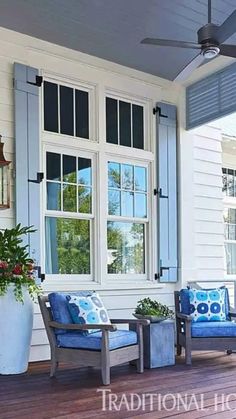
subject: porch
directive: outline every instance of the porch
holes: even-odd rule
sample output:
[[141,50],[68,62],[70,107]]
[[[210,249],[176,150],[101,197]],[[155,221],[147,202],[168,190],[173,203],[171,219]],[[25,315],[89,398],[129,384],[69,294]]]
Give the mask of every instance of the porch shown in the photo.
[[[183,357],[178,357],[175,366],[145,371],[143,375],[136,374],[135,368],[127,365],[116,367],[112,370],[112,381],[109,387],[101,386],[100,375],[98,371],[92,369],[74,369],[69,366],[61,366],[55,379],[49,379],[49,362],[32,363],[27,374],[16,376],[0,377],[0,418],[7,419],[11,418],[18,419],[27,417],[41,419],[56,418],[77,419],[97,417],[95,418],[103,418],[105,414],[107,419],[112,418],[179,418],[183,419],[206,418],[235,418],[236,400],[235,388],[236,384],[236,354],[228,355],[218,352],[194,352],[193,357],[193,367],[185,366]],[[109,403],[109,395],[113,393],[118,396],[113,396],[113,404]],[[143,403],[142,408],[137,409],[137,403]],[[133,405],[130,396],[135,393]],[[106,390],[106,399],[103,395],[101,390]],[[150,395],[153,394],[153,404]]]

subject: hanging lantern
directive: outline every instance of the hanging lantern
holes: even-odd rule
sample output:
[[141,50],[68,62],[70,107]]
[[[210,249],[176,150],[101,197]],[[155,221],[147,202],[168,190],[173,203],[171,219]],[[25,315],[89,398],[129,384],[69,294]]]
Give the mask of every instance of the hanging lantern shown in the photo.
[[0,209],[6,209],[10,207],[10,177],[9,166],[11,162],[5,159],[3,151],[4,143],[2,143],[2,137],[0,134]]

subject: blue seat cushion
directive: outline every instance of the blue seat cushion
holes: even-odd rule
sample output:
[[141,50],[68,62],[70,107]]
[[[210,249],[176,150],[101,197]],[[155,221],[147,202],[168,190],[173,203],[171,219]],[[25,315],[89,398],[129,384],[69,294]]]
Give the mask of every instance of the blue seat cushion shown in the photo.
[[207,337],[236,337],[236,323],[232,321],[216,321],[212,322],[192,322],[191,329],[192,337],[198,337],[202,338]]
[[[85,336],[78,333],[70,333],[57,335],[57,341],[58,347],[70,348],[79,349],[84,349],[100,351],[102,342],[102,332],[100,331],[89,335]],[[114,332],[109,332],[109,349],[112,350],[123,347],[132,345],[137,344],[137,334],[135,331],[123,330],[118,330]]]

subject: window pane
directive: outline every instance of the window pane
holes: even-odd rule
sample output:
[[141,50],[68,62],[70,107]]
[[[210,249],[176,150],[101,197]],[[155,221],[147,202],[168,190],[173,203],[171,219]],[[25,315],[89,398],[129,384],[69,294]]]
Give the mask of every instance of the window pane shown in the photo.
[[143,107],[138,105],[132,105],[132,111],[133,131],[133,147],[141,149],[144,149],[144,136],[143,117]]
[[124,216],[129,217],[133,217],[134,215],[134,196],[133,192],[124,192],[123,190],[122,195],[122,202],[121,209],[122,207],[121,215]]
[[108,185],[109,187],[120,188],[120,164],[112,162],[109,162],[108,165]]
[[78,178],[77,182],[80,184],[88,185],[92,185],[92,175],[91,170],[92,172],[91,165],[91,161],[90,159],[82,158],[78,158]]
[[146,175],[147,171],[146,168],[142,167],[140,167],[136,166],[134,170],[135,176],[135,190],[140,191],[147,191],[147,182]]
[[74,135],[74,125],[73,104],[73,89],[65,86],[60,86],[60,132],[63,134],[70,135]]
[[58,132],[58,86],[59,85],[45,81],[44,82],[44,129],[48,131],[54,132]]
[[81,213],[91,213],[92,209],[92,189],[87,187],[81,186],[78,187],[78,192],[79,206],[78,211]]
[[143,218],[147,217],[147,198],[145,194],[137,193],[135,193],[135,217]]
[[131,165],[122,164],[122,188],[124,189],[128,189],[132,190],[134,189],[133,180],[133,166]]
[[120,101],[119,102],[119,120],[120,140],[120,145],[131,147],[131,104],[126,102]]
[[72,183],[76,183],[76,157],[67,155],[63,155],[63,181]]
[[144,225],[136,223],[114,222],[109,221],[107,224],[107,245],[108,249],[107,260],[108,274],[141,274],[145,273],[145,267],[144,256],[145,252],[144,247]]
[[79,220],[60,218],[46,217],[46,253],[46,273],[51,274],[90,274],[90,221],[86,220]]
[[50,210],[61,210],[61,183],[47,182],[47,209]]
[[76,185],[72,185],[64,184],[63,187],[63,211],[77,212],[77,189]]
[[108,211],[109,215],[121,215],[121,211],[120,206],[121,208],[120,199],[120,191],[116,190],[109,190],[108,195]]
[[106,100],[106,141],[110,143],[117,144],[118,144],[118,125],[117,104],[117,100],[110,98],[107,97]]
[[50,180],[55,180],[60,181],[61,179],[61,156],[60,154],[47,152],[46,157],[46,163],[47,179]]
[[236,243],[225,243],[225,250],[226,260],[227,270],[227,274],[236,274]]
[[79,137],[85,138],[89,138],[89,97],[88,92],[83,91],[79,90],[76,90],[75,93],[76,118],[76,136]]

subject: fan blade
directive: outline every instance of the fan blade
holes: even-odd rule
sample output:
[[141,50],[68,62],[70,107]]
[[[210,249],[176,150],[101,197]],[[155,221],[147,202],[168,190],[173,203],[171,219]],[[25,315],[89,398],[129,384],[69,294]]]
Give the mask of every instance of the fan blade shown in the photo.
[[199,44],[191,42],[180,41],[163,39],[151,38],[146,38],[141,41],[141,44],[155,45],[157,46],[176,47],[185,48],[196,49],[200,49],[201,47]]
[[200,53],[188,64],[187,65],[177,76],[174,80],[175,81],[182,81],[186,80],[197,67],[200,66],[200,65],[205,59],[202,53]]
[[217,41],[220,45],[222,43],[230,37],[236,32],[236,9],[223,23],[219,28],[216,35],[217,35]]
[[236,58],[236,45],[221,44],[223,45],[220,46],[220,55],[227,56],[229,57]]

